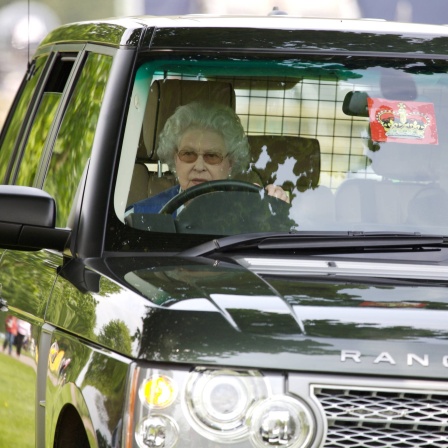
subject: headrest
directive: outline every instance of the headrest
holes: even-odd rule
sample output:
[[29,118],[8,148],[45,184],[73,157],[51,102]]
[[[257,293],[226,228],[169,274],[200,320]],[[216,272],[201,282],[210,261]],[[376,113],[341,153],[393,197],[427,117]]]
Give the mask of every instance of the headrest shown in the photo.
[[409,101],[415,100],[418,96],[417,87],[411,74],[395,70],[382,68],[381,72],[380,81],[380,90],[382,97],[390,100]]
[[[370,92],[370,97],[379,97],[391,100],[404,101],[414,101],[418,96],[417,87],[411,75],[407,73],[393,70],[383,69],[381,72],[379,82],[379,88]],[[365,91],[349,91],[344,98],[342,109],[345,114],[350,116],[369,117],[368,104],[368,100],[369,94]]]
[[157,160],[156,150],[159,136],[167,120],[175,111],[179,106],[187,104],[194,101],[211,101],[226,105],[235,109],[235,94],[231,83],[227,82],[217,82],[189,80],[169,79],[157,80],[152,83],[146,107],[142,133],[142,144],[139,149],[138,157],[147,158],[153,160]]
[[368,105],[368,101],[367,100],[368,96],[366,92],[362,91],[350,91],[345,95],[342,107],[343,113],[350,116],[369,117]]
[[260,135],[250,135],[248,138],[251,149],[251,168],[258,173],[265,184],[272,183],[291,188],[295,187],[300,191],[304,191],[311,188],[316,188],[318,184],[320,175],[320,146],[317,139],[292,136]]

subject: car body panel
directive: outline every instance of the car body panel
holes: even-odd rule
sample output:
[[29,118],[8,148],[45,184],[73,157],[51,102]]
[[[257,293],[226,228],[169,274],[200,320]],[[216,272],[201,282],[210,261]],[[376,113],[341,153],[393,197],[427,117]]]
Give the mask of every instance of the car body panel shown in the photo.
[[[447,336],[445,321],[447,312],[445,283],[440,281],[390,281],[386,284],[366,274],[361,279],[347,276],[333,280],[304,272],[291,276],[280,275],[259,276],[235,265],[193,260],[155,258],[150,261],[140,258],[112,258],[101,262],[90,261],[102,278],[99,292],[81,293],[64,280],[59,280],[48,309],[47,319],[53,326],[65,328],[83,338],[89,338],[119,353],[150,361],[208,365],[226,364],[239,367],[253,366],[264,370],[274,366],[282,370],[331,372],[348,375],[355,369],[360,374],[442,379],[448,367],[448,360],[444,341]],[[105,328],[119,320],[128,341],[134,339],[132,345],[120,346],[121,339],[104,341]],[[74,296],[67,305],[59,298]],[[106,277],[117,279],[111,283]],[[126,312],[131,307],[133,314]]]
[[129,20],[127,21],[112,21],[98,22],[94,23],[90,22],[71,24],[64,25],[52,31],[42,42],[40,48],[50,45],[65,43],[88,42],[93,43],[104,44],[117,47],[122,46],[136,47],[139,41],[142,28],[137,22]]

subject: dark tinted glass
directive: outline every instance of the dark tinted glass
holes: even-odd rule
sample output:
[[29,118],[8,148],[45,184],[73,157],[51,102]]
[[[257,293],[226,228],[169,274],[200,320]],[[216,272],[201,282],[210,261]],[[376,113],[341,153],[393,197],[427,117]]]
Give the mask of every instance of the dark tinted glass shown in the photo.
[[14,151],[18,145],[18,140],[19,131],[26,122],[26,116],[29,110],[30,103],[38,82],[42,73],[42,69],[47,61],[48,56],[44,56],[36,59],[35,64],[35,68],[33,74],[26,82],[17,104],[1,145],[0,152],[0,181],[5,182],[9,180],[4,178],[9,176],[9,171],[12,165],[12,159]]
[[68,106],[55,143],[46,180],[44,184],[44,190],[51,194],[56,200],[58,212],[57,219],[57,226],[65,226],[72,202],[85,165],[90,155],[100,110],[113,57],[90,53],[87,59]]

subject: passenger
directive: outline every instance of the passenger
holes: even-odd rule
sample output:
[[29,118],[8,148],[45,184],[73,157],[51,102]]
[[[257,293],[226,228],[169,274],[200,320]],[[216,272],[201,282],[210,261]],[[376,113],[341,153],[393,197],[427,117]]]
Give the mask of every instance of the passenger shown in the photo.
[[[230,179],[235,175],[244,172],[249,163],[250,153],[249,145],[238,115],[229,107],[213,103],[195,102],[178,107],[173,115],[169,117],[160,135],[157,153],[161,162],[167,164],[176,177],[179,184],[154,196],[135,203],[127,213],[158,213],[167,202],[181,192],[191,187],[208,181]],[[266,187],[267,194],[289,202],[288,196],[281,187],[271,184]]]

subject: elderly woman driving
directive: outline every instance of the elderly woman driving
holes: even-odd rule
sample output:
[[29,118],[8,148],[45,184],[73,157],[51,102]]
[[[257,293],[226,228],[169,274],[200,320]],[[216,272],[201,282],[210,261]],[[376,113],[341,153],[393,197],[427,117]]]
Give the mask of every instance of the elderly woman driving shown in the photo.
[[[244,171],[249,163],[250,152],[249,145],[239,118],[230,107],[212,103],[194,102],[177,108],[175,112],[167,121],[160,135],[157,153],[160,160],[167,164],[178,180],[178,185],[149,198],[145,199],[134,204],[130,211],[136,213],[158,213],[167,202],[181,192],[191,187],[210,181],[227,179]],[[288,197],[282,188],[271,184],[265,188],[268,194],[288,202]]]

